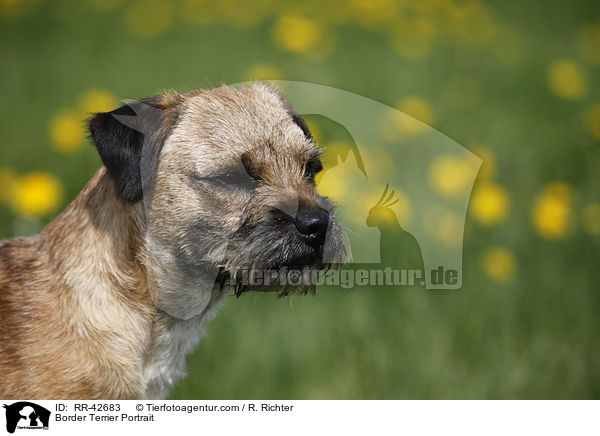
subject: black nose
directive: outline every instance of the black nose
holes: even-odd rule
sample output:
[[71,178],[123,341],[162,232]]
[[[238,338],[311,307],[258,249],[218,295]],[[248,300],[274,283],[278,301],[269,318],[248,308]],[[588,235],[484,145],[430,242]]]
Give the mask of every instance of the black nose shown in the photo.
[[312,247],[317,248],[324,244],[329,221],[329,213],[322,209],[317,210],[307,211],[300,211],[297,215],[294,221],[295,225],[303,240]]

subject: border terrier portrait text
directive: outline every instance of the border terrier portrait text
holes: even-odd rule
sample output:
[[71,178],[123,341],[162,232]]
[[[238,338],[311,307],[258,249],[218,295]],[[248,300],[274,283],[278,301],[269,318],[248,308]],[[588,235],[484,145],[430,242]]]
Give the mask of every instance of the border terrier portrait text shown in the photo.
[[285,269],[322,269],[346,260],[348,250],[331,203],[316,193],[314,175],[321,170],[320,152],[304,122],[280,93],[265,83],[243,88],[222,87],[183,94],[173,92],[130,103],[111,112],[94,114],[89,123],[91,137],[104,164],[73,202],[37,236],[0,241],[0,397],[48,399],[133,399],[166,397],[172,384],[185,375],[185,355],[192,350],[225,295],[249,291],[312,292],[312,285],[281,286],[277,280],[257,286],[242,281],[241,271],[274,271],[276,275]]

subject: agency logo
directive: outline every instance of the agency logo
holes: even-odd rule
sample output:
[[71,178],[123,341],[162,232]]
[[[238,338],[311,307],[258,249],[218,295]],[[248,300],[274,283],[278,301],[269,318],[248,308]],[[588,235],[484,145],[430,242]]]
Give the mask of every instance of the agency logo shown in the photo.
[[17,402],[10,405],[2,405],[6,410],[6,429],[10,434],[14,433],[16,429],[25,429],[29,430],[34,429],[41,429],[48,430],[49,422],[51,412],[45,408],[34,403],[28,402]]

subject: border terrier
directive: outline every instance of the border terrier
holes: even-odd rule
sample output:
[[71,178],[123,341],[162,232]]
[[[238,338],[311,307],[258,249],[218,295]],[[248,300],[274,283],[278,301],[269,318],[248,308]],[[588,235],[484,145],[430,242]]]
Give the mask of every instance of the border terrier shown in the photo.
[[261,83],[242,88],[221,87],[182,94],[171,92],[130,103],[111,112],[95,114],[89,121],[90,134],[104,165],[69,206],[37,236],[0,241],[0,397],[47,399],[137,399],[166,397],[173,383],[185,376],[185,357],[195,346],[226,295],[248,291],[312,292],[313,285],[282,285],[277,280],[254,286],[241,280],[240,271],[275,271],[275,277],[287,268],[318,270],[346,260],[348,249],[330,201],[316,193],[314,177],[321,169],[320,152],[303,120],[276,88]]

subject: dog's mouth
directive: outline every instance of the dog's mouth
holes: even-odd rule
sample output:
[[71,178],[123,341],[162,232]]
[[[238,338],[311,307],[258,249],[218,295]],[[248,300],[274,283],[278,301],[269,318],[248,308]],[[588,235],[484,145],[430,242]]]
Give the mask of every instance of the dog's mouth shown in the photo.
[[272,262],[260,266],[256,264],[246,265],[232,269],[221,268],[217,277],[217,283],[222,290],[227,285],[233,288],[234,294],[238,297],[247,292],[275,292],[280,297],[286,297],[291,294],[307,295],[316,293],[316,282],[320,273],[329,269],[332,265],[322,262],[322,256],[314,254],[307,254],[276,262]]
[[312,238],[299,235],[299,231],[291,227],[291,223],[286,221],[284,228],[278,227],[274,229],[272,222],[267,226],[256,226],[239,233],[229,247],[220,266],[216,284],[222,289],[232,289],[237,297],[249,291],[264,292],[275,292],[281,297],[293,294],[315,294],[317,284],[321,282],[323,271],[342,263],[346,252],[343,238],[336,226],[328,239],[325,234]]

